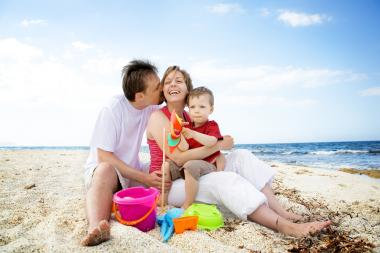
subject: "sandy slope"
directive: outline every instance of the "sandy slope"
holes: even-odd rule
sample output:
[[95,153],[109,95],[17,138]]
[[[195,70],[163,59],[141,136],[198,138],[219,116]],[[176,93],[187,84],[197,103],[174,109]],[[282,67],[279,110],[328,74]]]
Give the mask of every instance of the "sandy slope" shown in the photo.
[[279,199],[284,206],[305,215],[305,220],[329,216],[335,223],[332,230],[323,235],[302,239],[288,238],[251,222],[242,222],[226,212],[225,228],[212,232],[196,231],[174,236],[168,244],[161,243],[158,228],[147,233],[143,233],[132,227],[124,226],[111,220],[112,240],[96,247],[90,248],[80,247],[79,242],[86,232],[86,223],[84,209],[84,189],[82,181],[83,165],[87,156],[87,151],[0,151],[0,252],[168,252],[257,252],[283,252],[293,248],[300,249],[306,245],[309,249],[321,249],[335,238],[335,242],[340,241],[341,247],[353,245],[359,246],[368,242],[375,244],[375,251],[380,253],[380,181],[361,176],[339,172],[301,167],[295,167],[279,164],[273,165],[279,171],[273,186]]

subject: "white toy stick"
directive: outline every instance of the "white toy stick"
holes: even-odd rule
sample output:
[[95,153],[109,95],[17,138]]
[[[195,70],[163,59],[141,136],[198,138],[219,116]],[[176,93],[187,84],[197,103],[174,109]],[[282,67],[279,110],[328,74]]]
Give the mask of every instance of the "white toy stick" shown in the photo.
[[164,208],[164,201],[165,189],[164,185],[165,177],[165,168],[164,170],[165,164],[165,147],[166,139],[165,128],[163,128],[163,145],[162,151],[163,155],[162,160],[162,180],[161,203],[161,208]]

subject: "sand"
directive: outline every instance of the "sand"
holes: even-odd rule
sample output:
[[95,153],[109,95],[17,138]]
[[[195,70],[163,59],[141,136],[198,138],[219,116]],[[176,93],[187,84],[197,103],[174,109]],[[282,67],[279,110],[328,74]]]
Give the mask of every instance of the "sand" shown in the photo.
[[290,250],[296,253],[306,249],[317,252],[327,248],[338,248],[342,251],[356,248],[358,252],[369,250],[380,252],[380,181],[366,176],[348,174],[343,172],[279,164],[271,164],[278,172],[273,187],[280,202],[287,208],[304,215],[305,220],[329,217],[334,223],[330,230],[317,236],[298,239],[284,236],[251,222],[239,220],[230,213],[225,213],[225,227],[212,232],[198,231],[189,231],[173,237],[168,243],[161,243],[158,227],[148,233],[144,233],[132,227],[122,225],[111,219],[111,240],[98,246],[89,248],[80,246],[79,241],[85,235],[87,227],[84,209],[83,165],[88,155],[88,151],[19,151],[0,151],[0,252],[178,252],[286,252]]

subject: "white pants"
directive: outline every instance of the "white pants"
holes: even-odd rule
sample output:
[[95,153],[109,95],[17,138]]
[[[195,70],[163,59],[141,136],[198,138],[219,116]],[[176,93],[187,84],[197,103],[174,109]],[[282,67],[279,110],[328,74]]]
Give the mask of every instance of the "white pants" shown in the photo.
[[[196,201],[212,204],[216,204],[225,207],[241,219],[246,220],[248,215],[252,213],[261,205],[266,202],[266,197],[260,190],[268,183],[270,184],[276,172],[269,166],[254,156],[250,151],[241,149],[232,152],[226,156],[226,163],[225,170],[220,172],[213,172],[199,178],[199,190],[196,197]],[[170,205],[180,206],[184,203],[185,197],[185,187],[183,179],[178,179],[173,182],[168,199]]]

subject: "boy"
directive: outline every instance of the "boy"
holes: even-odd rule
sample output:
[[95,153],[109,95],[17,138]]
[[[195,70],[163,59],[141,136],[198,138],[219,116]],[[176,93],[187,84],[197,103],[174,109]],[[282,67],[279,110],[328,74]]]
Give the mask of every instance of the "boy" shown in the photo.
[[[187,100],[187,104],[189,108],[189,114],[192,122],[191,123],[190,128],[183,127],[182,133],[186,140],[182,139],[179,145],[179,149],[183,150],[196,148],[203,146],[211,147],[217,143],[217,141],[223,138],[220,133],[218,125],[215,121],[209,121],[209,115],[213,112],[214,100],[213,93],[207,87],[199,87],[190,91]],[[166,170],[170,171],[171,179],[174,180],[180,177],[185,178],[185,188],[186,196],[185,201],[182,207],[184,209],[188,208],[194,201],[198,190],[198,181],[199,177],[214,171],[221,171],[224,169],[225,161],[224,155],[219,151],[202,160],[193,160],[186,162],[181,168],[171,161],[166,164]]]

